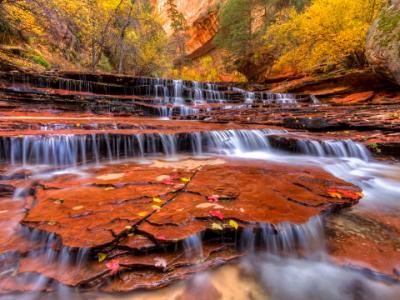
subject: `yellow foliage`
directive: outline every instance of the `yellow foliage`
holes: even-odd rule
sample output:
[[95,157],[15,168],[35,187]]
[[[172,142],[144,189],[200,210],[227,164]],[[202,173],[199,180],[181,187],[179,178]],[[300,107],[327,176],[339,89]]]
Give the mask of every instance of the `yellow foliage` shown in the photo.
[[348,60],[362,60],[364,56],[366,35],[371,22],[378,13],[385,1],[381,0],[313,0],[309,6],[302,12],[298,12],[292,8],[282,11],[275,23],[268,28],[265,37],[266,48],[272,53],[279,53],[274,69],[279,70],[285,66],[290,65],[300,71],[311,71],[318,68],[323,68],[338,64],[343,64]]
[[182,66],[179,70],[175,69],[171,71],[170,77],[177,78],[185,80],[199,81],[208,82],[216,82],[221,81],[218,68],[215,65],[213,58],[210,56],[206,56],[201,58],[199,62],[190,66]]

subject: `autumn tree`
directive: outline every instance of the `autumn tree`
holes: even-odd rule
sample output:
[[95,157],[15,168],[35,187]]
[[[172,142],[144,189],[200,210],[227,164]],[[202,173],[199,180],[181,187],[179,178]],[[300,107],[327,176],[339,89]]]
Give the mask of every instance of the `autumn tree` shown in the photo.
[[312,71],[318,69],[328,69],[339,65],[344,66],[360,66],[364,64],[365,41],[367,32],[371,22],[380,10],[385,1],[381,0],[313,0],[303,13],[292,9],[287,10],[285,14],[282,14],[275,24],[268,29],[265,38],[265,44],[270,52],[278,54],[275,69],[279,69],[289,65],[299,71]]
[[175,0],[167,0],[166,5],[167,10],[171,28],[173,30],[172,43],[172,47],[177,50],[178,64],[181,65],[183,64],[186,53],[185,46],[187,40],[187,36],[186,32],[187,28],[187,23],[182,13],[178,9]]

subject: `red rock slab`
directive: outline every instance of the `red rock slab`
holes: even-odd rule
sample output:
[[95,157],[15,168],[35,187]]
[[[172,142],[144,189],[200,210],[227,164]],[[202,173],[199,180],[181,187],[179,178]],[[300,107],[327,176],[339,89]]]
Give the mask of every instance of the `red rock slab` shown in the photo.
[[362,104],[367,101],[372,100],[375,95],[376,94],[372,91],[365,91],[367,92],[354,93],[342,98],[334,98],[330,100],[332,102],[336,104],[347,105]]
[[225,248],[210,255],[204,262],[193,265],[183,266],[174,268],[172,271],[162,272],[156,272],[146,269],[122,272],[119,276],[105,283],[100,289],[105,292],[127,292],[139,289],[151,289],[160,288],[172,283],[174,281],[186,279],[192,275],[226,263],[241,256],[235,251],[229,248]]
[[34,274],[27,274],[19,276],[12,276],[8,275],[0,277],[0,295],[3,294],[10,295],[8,294],[18,293],[41,292],[50,292],[54,289],[47,283],[49,283],[47,278],[42,278]]
[[396,227],[397,223],[391,215],[393,213],[381,212],[375,209],[374,211],[361,209],[357,209],[353,210],[334,216],[328,218],[326,234],[327,238],[328,252],[334,261],[342,265],[347,265],[362,269],[367,269],[400,280],[400,231]]
[[[14,200],[10,198],[0,198],[0,256],[5,256],[9,254],[24,254],[31,250],[40,248],[42,246],[38,242],[27,239],[22,233],[22,226],[18,223],[25,216],[25,209],[26,201],[20,200]],[[2,260],[0,257],[0,265],[1,265]],[[30,200],[29,198],[26,200]]]
[[120,248],[124,249],[126,248],[130,250],[148,250],[154,248],[155,248],[156,245],[152,240],[145,236],[138,234],[130,233],[125,237],[118,241],[117,246]]
[[[261,162],[245,162],[232,161],[222,166],[207,166],[198,171],[188,185],[185,191],[181,192],[159,211],[151,216],[137,228],[141,231],[149,234],[155,239],[161,241],[174,241],[186,239],[207,229],[214,230],[215,225],[221,229],[233,229],[229,222],[234,219],[238,227],[246,227],[255,222],[274,224],[285,222],[301,224],[306,222],[312,217],[328,210],[355,204],[362,196],[359,189],[318,169],[299,167],[291,167]],[[212,195],[219,195],[227,198],[216,203],[210,203],[207,197]]]
[[[151,224],[147,222],[142,223],[138,228],[140,232],[144,232],[152,236],[156,240],[160,243],[167,242],[175,242],[186,239],[192,236],[205,231],[209,226],[208,222],[197,220],[193,217],[190,221],[177,225],[170,224],[156,225]],[[167,211],[171,212],[170,210]]]
[[[284,222],[297,223],[305,223],[309,218],[334,207],[354,204],[361,197],[361,193],[356,195],[356,199],[333,197],[329,191],[333,188],[337,188],[351,191],[355,193],[360,193],[359,189],[325,172],[315,168],[293,167],[262,162],[246,162],[246,165],[233,163],[229,166],[207,166],[197,173],[185,191],[200,194],[206,197],[212,195],[224,195],[231,197],[231,201],[220,201],[219,205],[223,207],[219,209],[224,214],[225,218],[232,218],[247,222],[260,222],[276,224]],[[198,206],[193,208],[193,214],[197,217],[210,217],[209,208],[199,208]]]
[[116,238],[113,236],[125,231],[127,226],[133,226],[154,212],[152,197],[157,197],[161,194],[165,194],[171,191],[168,186],[157,185],[130,186],[118,189],[108,190],[96,187],[81,187],[57,190],[37,190],[37,204],[28,213],[22,222],[27,226],[51,233],[55,233],[61,237],[63,245],[78,248],[97,247],[111,242]]
[[[26,276],[29,274],[36,274],[56,281],[63,284],[71,287],[86,286],[93,286],[113,276],[107,266],[109,259],[102,262],[94,261],[88,261],[79,266],[74,263],[64,263],[59,260],[49,260],[47,254],[37,256],[29,256],[21,259],[18,272],[18,276]],[[144,267],[155,272],[164,272],[172,276],[176,269],[185,266],[195,265],[200,262],[205,261],[212,255],[221,251],[227,247],[216,244],[207,244],[203,246],[202,257],[187,257],[183,250],[167,252],[155,252],[143,255],[125,254],[113,258],[113,261],[117,261],[120,267],[120,272],[136,272],[140,273]]]
[[[159,168],[145,167],[142,165],[136,165],[132,163],[124,164],[111,165],[96,169],[90,169],[86,171],[91,175],[87,176],[80,176],[77,174],[67,174],[55,177],[51,179],[38,181],[45,189],[57,189],[87,185],[92,185],[108,187],[114,186],[119,187],[126,185],[144,185],[152,183],[155,184],[161,184],[157,179],[160,175],[167,175],[173,177],[176,184],[181,184],[182,182],[179,178],[190,178],[193,173],[182,170],[178,172],[170,168]],[[168,192],[175,190],[170,187],[164,186]]]
[[63,264],[57,261],[49,261],[45,255],[37,257],[35,256],[30,256],[20,259],[20,266],[18,271],[19,275],[34,274],[38,274],[51,279],[57,280],[57,281],[66,285],[75,287],[80,284],[84,284],[109,274],[110,270],[106,267],[105,263],[96,263],[98,262],[89,263],[79,266],[67,263]]

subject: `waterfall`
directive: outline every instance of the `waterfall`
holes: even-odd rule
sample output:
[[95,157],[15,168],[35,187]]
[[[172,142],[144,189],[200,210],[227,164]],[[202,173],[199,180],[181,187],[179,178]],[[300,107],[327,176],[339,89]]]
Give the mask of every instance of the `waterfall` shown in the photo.
[[269,254],[291,257],[297,257],[300,255],[310,257],[323,257],[325,250],[323,224],[321,217],[314,217],[304,224],[297,224],[281,223],[276,225],[257,223],[259,224],[254,224],[254,228],[248,228],[243,230],[239,245],[242,250],[253,252],[256,250],[262,250]]
[[330,157],[353,158],[357,158],[366,161],[370,160],[371,155],[368,149],[364,145],[355,142],[351,140],[329,141],[302,140],[296,143],[301,153],[314,156],[325,157]]
[[[190,153],[200,156],[208,154],[235,155],[258,151],[269,153],[275,151],[270,144],[268,136],[285,134],[287,131],[266,129],[262,130],[232,130],[210,131],[170,134],[154,133],[132,134],[120,134],[104,133],[81,135],[52,135],[38,136],[4,137],[0,138],[0,160],[16,165],[27,166],[31,165],[74,166],[91,162],[99,163],[105,160],[111,161],[125,159],[140,159],[162,155],[168,157],[173,157],[179,154]],[[371,155],[367,148],[363,145],[350,140],[338,141],[324,141],[302,140],[297,142],[297,152],[308,155],[322,157],[356,158],[369,162]],[[187,114],[195,113],[192,108],[179,108],[185,109]],[[173,108],[168,108],[165,114],[170,116]]]
[[269,134],[282,134],[286,131],[264,129],[266,130],[231,130],[175,134],[150,133],[129,135],[104,133],[83,135],[56,135],[40,136],[4,137],[0,138],[0,160],[9,162],[13,165],[29,166],[30,165],[75,166],[89,162],[98,163],[103,160],[110,161],[133,158],[141,159],[147,156],[156,156],[163,155],[167,157],[173,157],[180,153],[194,153],[199,156],[207,153],[228,154],[242,153],[248,151],[271,151],[267,136]]

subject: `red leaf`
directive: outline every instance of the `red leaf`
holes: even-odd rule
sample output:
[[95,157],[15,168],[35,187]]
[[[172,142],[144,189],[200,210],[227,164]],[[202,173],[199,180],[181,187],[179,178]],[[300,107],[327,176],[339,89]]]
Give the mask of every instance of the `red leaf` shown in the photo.
[[169,185],[174,185],[174,183],[172,179],[170,178],[166,178],[168,179],[164,179],[162,182],[162,184]]
[[120,269],[120,265],[118,260],[113,260],[109,262],[106,265],[106,266],[110,271],[111,269],[111,275],[114,275],[118,273]]
[[213,211],[209,211],[209,213],[210,215],[219,219],[222,220],[224,219],[224,215],[221,211],[215,210],[211,210]]
[[214,195],[210,196],[206,199],[208,199],[208,202],[213,203],[217,203],[219,200],[220,196],[218,195]]
[[341,188],[330,188],[329,187],[328,192],[330,195],[339,195],[345,198],[352,199],[350,200],[356,201],[363,197],[363,193],[361,192],[357,192],[352,190],[348,190]]
[[160,236],[156,236],[156,239],[159,240],[167,240],[167,238],[165,236],[161,235]]

